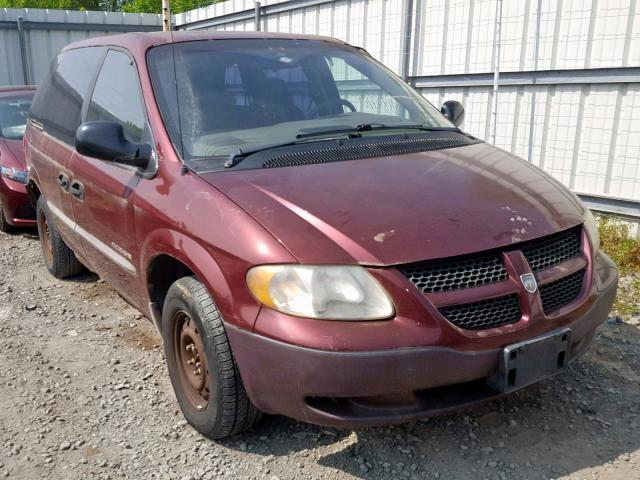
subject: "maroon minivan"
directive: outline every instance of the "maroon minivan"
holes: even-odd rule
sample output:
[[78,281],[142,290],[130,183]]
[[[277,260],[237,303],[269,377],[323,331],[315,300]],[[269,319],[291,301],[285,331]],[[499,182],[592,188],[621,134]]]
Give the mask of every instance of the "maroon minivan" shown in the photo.
[[35,211],[26,194],[26,186],[28,174],[22,143],[30,108],[35,91],[35,86],[18,86],[14,87],[0,87],[0,231],[7,232],[14,227],[35,227]]
[[55,60],[35,99],[24,142],[30,170],[29,193],[35,204],[45,264],[60,279],[88,268],[102,277],[158,326],[163,338],[170,377],[185,417],[200,433],[215,439],[241,432],[257,422],[262,411],[323,425],[350,427],[398,423],[440,413],[511,392],[562,371],[587,348],[612,305],[617,285],[617,269],[600,248],[593,216],[570,191],[533,166],[458,129],[465,113],[458,102],[446,102],[442,113],[364,51],[330,38],[295,35],[205,32],[132,34],[92,39],[68,46]]

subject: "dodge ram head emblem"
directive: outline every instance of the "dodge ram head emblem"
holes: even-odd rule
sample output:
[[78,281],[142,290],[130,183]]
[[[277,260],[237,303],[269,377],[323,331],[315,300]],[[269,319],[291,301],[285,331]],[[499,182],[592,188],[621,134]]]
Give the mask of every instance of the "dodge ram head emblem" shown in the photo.
[[520,276],[521,281],[526,291],[530,293],[534,293],[537,289],[537,283],[535,278],[533,274],[531,273],[527,273]]

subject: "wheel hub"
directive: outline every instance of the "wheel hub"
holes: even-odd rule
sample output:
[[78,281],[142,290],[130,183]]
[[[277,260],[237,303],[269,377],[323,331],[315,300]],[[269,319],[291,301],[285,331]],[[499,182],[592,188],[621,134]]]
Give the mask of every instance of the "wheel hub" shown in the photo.
[[53,265],[53,244],[51,236],[51,232],[45,215],[42,212],[39,216],[38,220],[40,224],[40,231],[42,232],[42,236],[41,243],[42,241],[43,251],[48,265]]
[[208,371],[204,343],[195,323],[185,312],[179,312],[175,324],[176,357],[184,391],[195,409],[200,411],[206,408],[209,398],[209,388]]

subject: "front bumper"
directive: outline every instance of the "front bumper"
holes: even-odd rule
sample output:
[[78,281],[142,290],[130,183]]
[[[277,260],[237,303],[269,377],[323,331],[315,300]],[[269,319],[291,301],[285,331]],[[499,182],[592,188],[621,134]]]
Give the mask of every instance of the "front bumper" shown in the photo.
[[18,227],[36,227],[35,212],[27,196],[25,185],[0,177],[0,208],[3,209],[6,220],[10,225]]
[[[271,339],[226,324],[226,328],[248,395],[258,408],[268,413],[281,414],[315,424],[340,427],[358,427],[398,423],[443,413],[496,397],[501,394],[488,386],[486,380],[496,372],[501,348],[465,351],[442,346],[414,347],[372,351],[329,351],[301,347]],[[590,306],[577,317],[568,315],[563,328],[568,327],[572,330],[569,360],[575,359],[585,351],[594,338],[596,329],[607,317],[615,297],[617,282],[617,272],[611,260],[600,253],[594,264],[594,280]],[[527,339],[527,331],[522,330],[522,339]],[[554,328],[562,322],[554,321]]]

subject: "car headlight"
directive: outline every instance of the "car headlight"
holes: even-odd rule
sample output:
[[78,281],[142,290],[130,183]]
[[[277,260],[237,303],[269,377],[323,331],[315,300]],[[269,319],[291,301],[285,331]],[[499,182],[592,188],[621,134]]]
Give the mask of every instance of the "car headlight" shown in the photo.
[[591,211],[586,209],[583,219],[585,229],[586,229],[589,237],[591,241],[593,254],[594,255],[598,252],[600,245],[600,239],[598,227],[597,223]]
[[20,170],[15,168],[2,166],[0,168],[0,172],[2,176],[13,181],[24,184],[27,184],[28,180],[28,171]]
[[362,266],[313,266],[291,265],[265,265],[250,269],[246,278],[249,289],[261,303],[275,310],[295,316],[331,320],[370,320],[385,319],[394,315],[394,308],[389,297],[383,288]]

